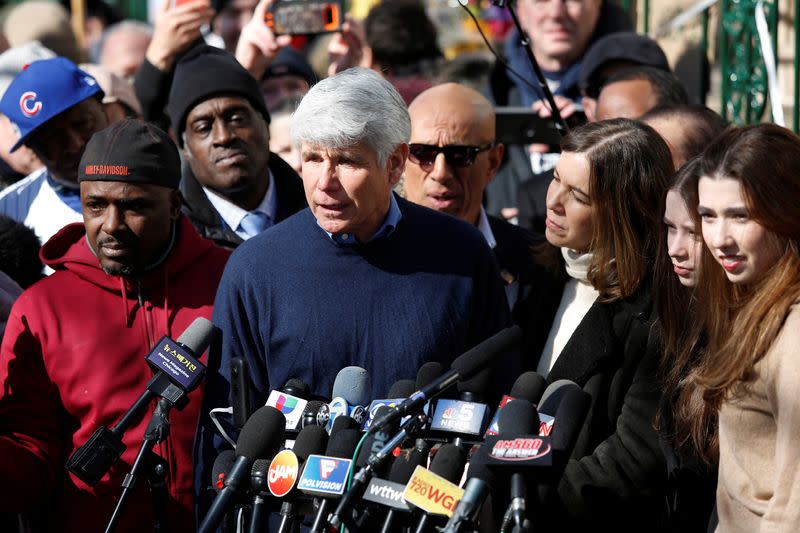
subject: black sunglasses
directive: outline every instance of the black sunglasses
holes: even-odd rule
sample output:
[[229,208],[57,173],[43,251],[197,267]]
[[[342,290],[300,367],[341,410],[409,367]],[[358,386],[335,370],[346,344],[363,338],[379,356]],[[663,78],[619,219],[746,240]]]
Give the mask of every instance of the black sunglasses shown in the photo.
[[413,143],[409,145],[410,154],[409,159],[421,167],[432,167],[439,153],[443,153],[445,157],[446,163],[454,167],[464,168],[473,164],[477,155],[481,152],[489,149],[493,147],[495,143],[491,143],[481,146],[457,145],[438,146],[425,144]]

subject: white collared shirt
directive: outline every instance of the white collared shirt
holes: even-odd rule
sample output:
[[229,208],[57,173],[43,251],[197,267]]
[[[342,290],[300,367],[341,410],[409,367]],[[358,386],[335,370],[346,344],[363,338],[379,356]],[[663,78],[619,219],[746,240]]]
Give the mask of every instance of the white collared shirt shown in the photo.
[[[217,193],[203,186],[203,190],[215,209],[220,215],[224,222],[238,235],[245,240],[249,239],[253,235],[249,235],[240,228],[241,221],[249,212],[234,204]],[[269,185],[262,201],[253,211],[261,212],[267,215],[274,226],[277,209],[277,198],[274,183],[274,177],[271,171],[269,171]]]

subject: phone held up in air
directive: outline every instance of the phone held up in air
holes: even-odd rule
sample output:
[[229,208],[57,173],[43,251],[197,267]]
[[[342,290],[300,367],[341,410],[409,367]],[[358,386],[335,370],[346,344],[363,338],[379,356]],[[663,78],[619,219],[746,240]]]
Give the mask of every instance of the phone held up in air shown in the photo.
[[336,32],[340,31],[344,20],[343,1],[299,0],[277,0],[265,14],[265,22],[274,34],[279,35],[285,34],[296,35],[311,35]]

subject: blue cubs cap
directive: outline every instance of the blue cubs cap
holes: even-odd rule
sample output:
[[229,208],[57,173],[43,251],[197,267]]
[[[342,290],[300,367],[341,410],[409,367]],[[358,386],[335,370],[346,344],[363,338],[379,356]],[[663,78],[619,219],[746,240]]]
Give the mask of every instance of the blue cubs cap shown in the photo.
[[18,141],[10,148],[11,153],[19,147],[44,124],[69,108],[97,94],[102,95],[102,90],[94,78],[80,69],[71,61],[63,57],[34,61],[16,76],[0,100],[0,112],[8,117],[19,135]]

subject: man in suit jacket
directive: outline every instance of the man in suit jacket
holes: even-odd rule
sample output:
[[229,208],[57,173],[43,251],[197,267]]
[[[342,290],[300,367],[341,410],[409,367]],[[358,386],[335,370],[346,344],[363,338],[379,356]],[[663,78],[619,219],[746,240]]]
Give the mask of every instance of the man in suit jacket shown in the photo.
[[201,235],[229,248],[233,248],[305,207],[306,203],[301,179],[293,169],[276,155],[269,152],[269,115],[258,83],[236,60],[231,54],[202,44],[189,51],[177,65],[167,108],[184,160],[181,189],[186,202],[184,211]]
[[416,97],[409,107],[412,125],[409,158],[405,168],[404,187],[407,198],[415,203],[452,215],[477,227],[493,250],[500,268],[510,306],[514,306],[523,288],[518,280],[532,263],[531,247],[541,241],[540,237],[495,217],[488,216],[482,205],[484,190],[495,175],[503,159],[504,145],[495,142],[495,114],[491,103],[479,93],[465,86],[454,83],[447,83],[430,88]]

